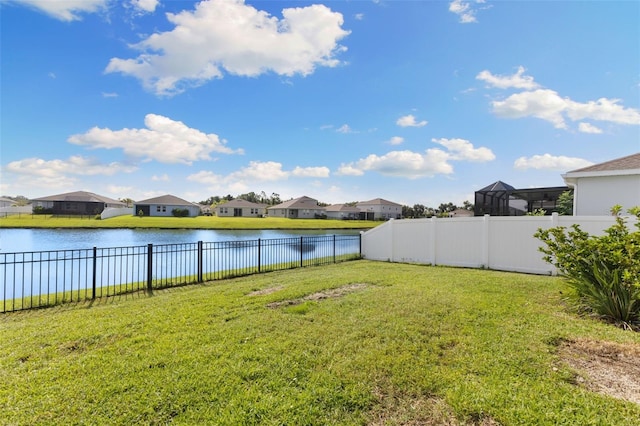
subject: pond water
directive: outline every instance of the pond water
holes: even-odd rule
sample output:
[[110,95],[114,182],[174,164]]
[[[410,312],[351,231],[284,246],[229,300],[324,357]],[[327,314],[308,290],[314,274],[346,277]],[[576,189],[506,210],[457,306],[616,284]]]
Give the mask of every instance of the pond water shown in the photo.
[[80,249],[137,246],[152,244],[156,245],[163,244],[195,243],[199,241],[208,242],[231,241],[283,238],[312,235],[357,235],[360,231],[354,230],[193,230],[131,229],[0,229],[0,252],[4,253]]

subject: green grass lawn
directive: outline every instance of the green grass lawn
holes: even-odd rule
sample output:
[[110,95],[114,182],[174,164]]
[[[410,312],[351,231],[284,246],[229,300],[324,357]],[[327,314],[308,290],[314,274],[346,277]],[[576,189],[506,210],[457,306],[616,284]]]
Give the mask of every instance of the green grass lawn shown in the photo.
[[361,261],[276,272],[143,294],[124,295],[96,301],[0,315],[0,424],[156,424],[277,425],[378,424],[627,425],[640,424],[640,405],[591,392],[579,385],[578,373],[560,361],[558,342],[577,338],[640,345],[640,335],[570,313],[562,303],[563,283],[559,278],[489,271]]
[[86,216],[82,218],[66,217],[58,217],[50,215],[14,215],[0,218],[0,228],[139,228],[184,229],[320,229],[367,229],[380,225],[380,221],[348,220],[322,219],[295,219],[268,217],[270,218],[254,218],[203,216],[188,218],[122,216],[101,220]]

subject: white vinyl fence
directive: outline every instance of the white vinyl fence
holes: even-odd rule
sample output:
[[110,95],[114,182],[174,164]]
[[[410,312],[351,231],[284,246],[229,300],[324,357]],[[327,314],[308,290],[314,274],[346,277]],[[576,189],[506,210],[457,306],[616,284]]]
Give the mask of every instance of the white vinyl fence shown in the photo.
[[132,215],[135,213],[134,212],[133,208],[126,208],[124,207],[120,208],[106,207],[101,214],[101,219],[105,219],[124,215]]
[[[546,229],[557,226],[569,227],[575,223],[591,235],[602,235],[604,230],[614,224],[616,218],[609,216],[559,216],[555,213],[551,216],[531,216],[509,217],[487,216],[481,217],[413,219],[391,220],[362,234],[362,256],[366,259],[373,260],[489,269],[547,275],[556,275],[556,268],[542,260],[543,255],[538,249],[544,244],[532,235],[540,228]],[[635,217],[627,217],[627,225],[631,228],[635,222]]]

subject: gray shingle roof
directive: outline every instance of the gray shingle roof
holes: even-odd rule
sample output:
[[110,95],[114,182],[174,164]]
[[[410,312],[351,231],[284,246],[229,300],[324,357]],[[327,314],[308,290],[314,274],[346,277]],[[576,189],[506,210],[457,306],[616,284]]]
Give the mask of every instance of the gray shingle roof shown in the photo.
[[73,192],[65,193],[35,199],[32,201],[56,201],[79,202],[96,202],[112,204],[120,204],[125,205],[122,202],[106,197],[94,193],[83,191],[77,191]]
[[614,171],[621,170],[640,169],[640,153],[636,153],[631,155],[608,161],[601,163],[578,169],[570,171],[569,173],[584,172]]
[[139,205],[142,204],[167,205],[195,205],[195,204],[175,196],[167,194],[162,196],[157,197],[139,201],[138,200],[135,204]]

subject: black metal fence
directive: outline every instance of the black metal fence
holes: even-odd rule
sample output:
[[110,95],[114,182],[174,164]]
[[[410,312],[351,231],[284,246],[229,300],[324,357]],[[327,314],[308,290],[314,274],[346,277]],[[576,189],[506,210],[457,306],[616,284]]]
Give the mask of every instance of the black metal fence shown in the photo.
[[288,238],[209,242],[103,248],[11,253],[0,253],[0,313],[50,306],[62,303],[87,300],[127,293],[165,288],[291,268],[319,265],[360,258],[361,248],[360,235],[326,235]]

